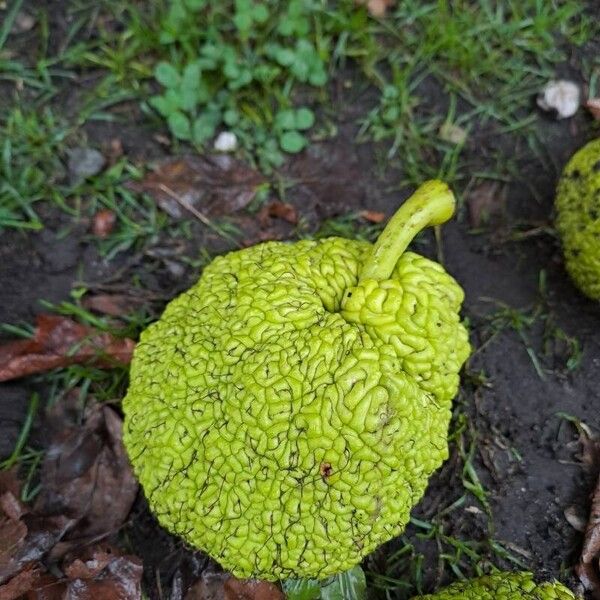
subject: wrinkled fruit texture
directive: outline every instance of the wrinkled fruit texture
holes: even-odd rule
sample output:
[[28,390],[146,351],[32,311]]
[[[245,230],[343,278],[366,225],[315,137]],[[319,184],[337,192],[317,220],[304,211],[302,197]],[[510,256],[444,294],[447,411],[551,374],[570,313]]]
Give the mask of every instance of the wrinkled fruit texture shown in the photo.
[[565,586],[557,582],[536,584],[531,573],[498,573],[490,576],[486,576],[463,582],[455,583],[435,594],[415,597],[411,600],[451,600],[455,599],[466,600],[575,600],[576,596]]
[[423,494],[429,475],[447,458],[447,433],[452,401],[459,383],[458,373],[469,352],[467,333],[457,315],[464,295],[460,286],[436,263],[408,251],[401,256],[390,279],[357,283],[359,267],[372,245],[362,242],[331,238],[292,244],[269,242],[218,258],[209,265],[196,285],[170,303],[161,319],[143,333],[132,364],[130,389],[124,401],[126,447],[152,508],[162,525],[212,556],[236,576],[272,580],[294,577],[325,577],[352,567],[375,547],[403,531],[411,508]]
[[562,240],[567,270],[575,283],[590,298],[600,300],[600,138],[589,143],[577,152],[566,165],[559,183],[556,200],[557,217],[556,225]]

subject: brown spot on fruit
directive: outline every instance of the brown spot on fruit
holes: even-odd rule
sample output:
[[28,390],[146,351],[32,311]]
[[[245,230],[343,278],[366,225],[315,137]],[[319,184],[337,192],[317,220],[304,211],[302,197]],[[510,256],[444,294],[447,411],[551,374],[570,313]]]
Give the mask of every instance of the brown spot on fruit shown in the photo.
[[321,463],[320,468],[320,473],[323,478],[326,479],[331,476],[332,472],[333,474],[333,469],[331,464],[329,463]]

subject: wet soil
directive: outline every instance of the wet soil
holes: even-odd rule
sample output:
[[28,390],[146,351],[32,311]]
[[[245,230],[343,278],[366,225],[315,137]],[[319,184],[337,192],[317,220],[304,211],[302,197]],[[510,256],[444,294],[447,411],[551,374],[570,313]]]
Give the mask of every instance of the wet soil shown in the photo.
[[[488,491],[495,538],[514,550],[527,566],[542,577],[562,577],[576,560],[582,538],[563,517],[566,508],[576,504],[586,513],[592,482],[578,462],[577,432],[560,414],[576,417],[598,432],[600,426],[600,305],[584,298],[570,282],[564,270],[558,242],[549,232],[511,242],[510,233],[551,223],[554,191],[559,172],[569,156],[593,134],[587,116],[581,114],[567,122],[540,119],[539,134],[552,167],[545,167],[522,151],[519,160],[522,177],[503,189],[505,201],[492,221],[475,234],[464,202],[456,220],[443,227],[441,241],[445,266],[465,289],[464,317],[469,320],[475,353],[468,365],[469,373],[486,373],[487,386],[464,385],[458,403],[474,423],[479,449],[474,463]],[[0,232],[0,322],[13,324],[30,323],[43,308],[38,301],[66,301],[73,286],[82,281],[99,283],[109,280],[118,270],[121,283],[137,276],[165,300],[188,286],[199,275],[191,266],[175,276],[146,252],[123,254],[111,262],[102,259],[85,222],[73,224],[70,218],[49,207],[43,209],[44,230],[36,233]],[[365,209],[381,211],[390,216],[411,190],[402,184],[402,152],[382,168],[383,146],[355,143],[356,116],[367,112],[371,98],[368,93],[353,95],[333,83],[332,91],[339,134],[331,140],[316,143],[285,167],[286,176],[296,181],[286,196],[313,230],[325,218]],[[162,531],[148,512],[144,499],[140,496],[125,532],[132,549],[144,559],[146,588],[149,598],[169,597],[169,589],[184,589],[209,563],[200,553],[190,553],[180,541]],[[572,371],[565,368],[564,348],[556,347],[544,354],[544,328],[535,323],[526,333],[543,369],[541,377],[519,333],[507,327],[491,337],[488,317],[503,304],[528,311],[540,301],[540,271],[546,273],[545,311],[566,334],[578,340],[582,351],[580,364]],[[87,125],[83,131],[89,145],[100,146],[115,137],[122,139],[126,155],[139,163],[166,153],[154,136],[157,132],[134,118],[124,128]],[[0,385],[0,456],[10,453],[22,424],[32,390],[44,391],[44,384],[35,378]],[[462,495],[460,466],[455,446],[450,461],[434,477],[427,494],[414,513],[417,518],[429,518]],[[487,536],[482,515],[461,509],[445,520],[446,533],[467,539]],[[496,138],[491,130],[474,131],[467,157],[484,165],[497,145],[513,142]],[[182,252],[194,258],[202,246],[221,252],[228,248],[194,222]],[[366,564],[373,571],[386,570],[386,558],[398,544],[391,541]],[[439,254],[432,233],[421,237],[418,250],[435,258]],[[433,544],[422,544],[426,564],[436,565],[437,552]],[[432,567],[424,587],[438,583],[437,571]],[[249,222],[239,215],[236,223],[243,229]],[[173,241],[161,238],[155,245],[167,245]]]

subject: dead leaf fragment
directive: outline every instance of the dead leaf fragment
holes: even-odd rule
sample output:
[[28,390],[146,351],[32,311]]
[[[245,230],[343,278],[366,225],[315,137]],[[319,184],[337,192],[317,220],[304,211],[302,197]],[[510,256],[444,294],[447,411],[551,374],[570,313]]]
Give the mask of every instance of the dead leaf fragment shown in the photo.
[[241,580],[231,577],[224,583],[224,596],[225,600],[284,600],[285,598],[282,591],[276,586],[270,582],[249,579]]
[[72,524],[72,521],[62,516],[52,517],[31,514],[27,514],[19,521],[17,526],[14,521],[10,527],[10,537],[5,542],[5,549],[0,556],[0,585],[10,581],[24,569],[40,560],[44,555],[48,553],[63,536]]
[[600,120],[600,98],[591,98],[586,101],[585,106],[595,120]]
[[153,172],[148,173],[141,181],[127,183],[127,187],[134,191],[147,193],[156,200],[161,209],[174,218],[182,218],[186,216],[185,212],[195,210],[207,215],[227,215],[243,209],[251,202],[260,186],[265,183],[264,178],[256,171],[229,155],[219,154],[212,156],[196,156],[190,155],[179,158],[168,159],[160,163]]
[[74,560],[64,568],[64,573],[68,578],[66,598],[70,600],[139,600],[141,596],[141,580],[143,569],[140,559],[134,556],[122,555],[116,548],[106,545],[98,545],[86,549],[82,555]]
[[[579,563],[576,567],[576,572],[585,589],[590,591],[594,599],[600,599],[600,570],[599,566],[600,554],[600,477],[599,475],[591,499],[591,506],[585,532],[583,545]],[[600,463],[600,440],[590,436],[585,430],[580,439],[583,444],[583,463],[588,468],[593,467],[596,472]]]
[[274,584],[269,582],[250,579],[240,580],[227,573],[206,573],[189,589],[184,600],[285,600],[284,593]]
[[40,566],[29,565],[6,583],[0,586],[0,600],[17,600],[26,594],[38,584],[43,574],[43,570]]
[[133,297],[123,294],[98,294],[91,296],[85,296],[82,301],[84,307],[95,312],[112,316],[119,317],[129,314],[132,310],[133,305],[136,303]]
[[107,238],[113,230],[116,223],[117,218],[115,213],[108,209],[104,209],[97,212],[94,216],[92,222],[92,231],[95,236],[101,239]]
[[386,217],[385,213],[377,211],[368,210],[364,210],[359,213],[360,217],[372,223],[376,223],[376,224],[380,223],[384,221]]
[[0,382],[75,364],[92,364],[109,367],[117,363],[126,364],[130,362],[135,342],[128,338],[118,338],[112,335],[78,323],[66,317],[46,314],[38,316],[35,334],[33,338],[25,340],[16,340],[0,345]]
[[143,571],[141,560],[135,556],[123,555],[118,549],[105,546],[94,546],[83,550],[82,554],[62,567],[65,576],[59,579],[43,571],[39,566],[25,569],[4,586],[8,590],[10,585],[17,594],[5,598],[2,594],[4,588],[0,587],[0,600],[15,600],[26,594],[27,600],[141,600],[141,579]]
[[296,209],[293,205],[276,200],[262,207],[258,214],[258,218],[259,222],[263,228],[269,227],[271,218],[280,219],[292,224],[297,224],[298,220],[298,215]]
[[41,491],[34,508],[37,513],[66,515],[76,521],[65,539],[65,543],[72,539],[92,538],[117,531],[126,520],[137,494],[138,485],[130,466],[122,440],[122,421],[111,407],[95,404],[85,410],[82,424],[75,422],[72,408],[65,402],[56,406],[50,414],[48,426],[53,433],[42,468]]

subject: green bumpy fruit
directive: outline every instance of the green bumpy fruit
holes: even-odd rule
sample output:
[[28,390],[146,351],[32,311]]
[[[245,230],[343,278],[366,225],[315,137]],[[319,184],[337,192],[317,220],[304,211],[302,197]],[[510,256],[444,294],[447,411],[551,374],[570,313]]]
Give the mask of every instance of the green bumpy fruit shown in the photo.
[[454,197],[443,183],[427,182],[396,214],[375,245],[338,238],[292,243],[268,242],[217,258],[204,271],[198,283],[170,303],[159,321],[143,332],[132,361],[130,387],[123,403],[125,415],[124,441],[136,474],[160,523],[195,547],[205,550],[236,576],[272,580],[303,577],[324,578],[352,567],[377,546],[402,532],[410,511],[423,494],[429,476],[447,457],[447,430],[460,370],[470,351],[467,333],[458,316],[464,292],[439,264],[405,250],[412,236],[425,225],[442,223],[453,214]]
[[566,165],[558,186],[556,201],[557,216],[556,226],[562,240],[567,270],[575,283],[583,293],[595,300],[600,300],[600,138],[589,143],[577,152]]
[[435,594],[415,597],[411,600],[451,600],[455,599],[466,600],[575,600],[576,596],[565,586],[557,582],[536,584],[531,573],[499,573],[453,584]]

